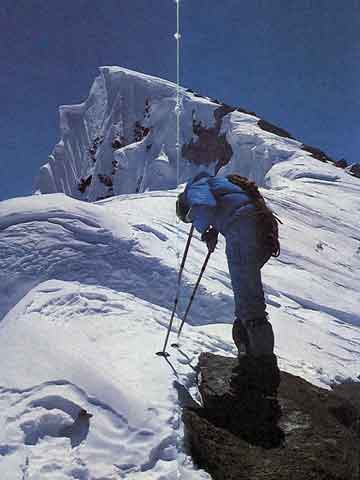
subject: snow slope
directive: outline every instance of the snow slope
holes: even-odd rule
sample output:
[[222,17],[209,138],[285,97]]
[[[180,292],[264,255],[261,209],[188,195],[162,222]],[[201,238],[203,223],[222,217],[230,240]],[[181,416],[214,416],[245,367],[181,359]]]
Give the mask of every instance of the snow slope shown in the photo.
[[[201,350],[230,355],[235,353],[231,340],[233,302],[222,240],[212,257],[184,332],[180,352],[170,347],[169,363],[155,355],[162,347],[173,303],[179,257],[185,245],[188,226],[175,223],[174,209],[177,189],[118,196],[95,203],[86,203],[58,194],[12,199],[0,203],[0,346],[2,354],[0,369],[0,402],[3,412],[0,431],[0,477],[8,480],[107,479],[207,479],[207,474],[194,468],[184,450],[180,406],[189,400],[188,391],[196,397],[194,366]],[[326,388],[333,382],[357,377],[360,372],[360,286],[357,273],[360,266],[360,182],[344,172],[295,150],[288,159],[274,165],[265,176],[263,193],[284,224],[281,228],[282,256],[271,260],[262,270],[268,308],[276,337],[276,350],[281,368]],[[206,253],[202,242],[195,237],[185,270],[179,315],[184,310]],[[94,415],[89,421],[72,426],[81,408]],[[178,316],[170,342],[175,339]]]
[[[184,330],[180,350],[170,349],[169,361],[154,355],[162,348],[174,300],[177,274],[189,227],[175,222],[175,201],[181,186],[176,188],[175,116],[175,84],[118,67],[102,67],[84,104],[60,107],[61,140],[40,173],[37,190],[47,194],[1,201],[0,205],[0,400],[3,414],[0,420],[0,475],[4,480],[112,480],[124,478],[134,480],[208,479],[208,474],[195,469],[186,453],[180,416],[182,404],[190,401],[189,392],[196,397],[194,366],[201,350],[227,355],[235,354],[231,339],[233,300],[222,239],[212,256]],[[302,143],[260,129],[257,117],[235,110],[222,115],[218,138],[223,135],[232,152],[230,161],[218,174],[239,171],[263,186],[263,194],[283,223],[281,230],[282,254],[262,268],[268,309],[276,336],[276,350],[281,368],[326,388],[333,382],[357,378],[360,372],[360,284],[357,272],[360,266],[360,181],[329,163],[318,161],[302,149]],[[219,104],[207,97],[201,97],[181,88],[181,144],[199,141],[193,130],[192,119],[212,129]],[[180,302],[170,343],[176,338],[176,331],[205,257],[205,247],[197,236],[193,241],[184,273]],[[180,180],[185,180],[197,167],[181,159]],[[110,197],[93,203],[79,201]],[[94,416],[79,415],[84,410]]]

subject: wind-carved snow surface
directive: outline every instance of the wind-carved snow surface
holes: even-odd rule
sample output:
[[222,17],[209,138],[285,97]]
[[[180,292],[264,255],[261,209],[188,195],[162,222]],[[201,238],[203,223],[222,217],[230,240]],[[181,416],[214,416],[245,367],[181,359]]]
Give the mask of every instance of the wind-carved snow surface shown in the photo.
[[[183,333],[180,351],[169,347],[169,362],[155,355],[162,347],[174,299],[178,265],[177,252],[183,251],[189,226],[176,223],[174,217],[177,190],[118,196],[95,203],[84,203],[61,194],[37,196],[9,200],[0,203],[0,312],[0,345],[2,356],[0,371],[0,403],[3,414],[0,421],[0,476],[8,480],[98,479],[209,479],[205,472],[195,469],[186,451],[180,415],[182,406],[190,401],[189,392],[197,399],[194,368],[200,351],[209,351],[223,355],[235,355],[231,337],[233,301],[222,239],[211,259]],[[326,388],[333,382],[358,378],[360,365],[359,267],[360,263],[360,182],[342,171],[298,152],[270,168],[264,180],[267,187],[263,193],[283,223],[281,227],[282,254],[263,267],[263,279],[268,307],[276,338],[276,350],[281,368]],[[170,342],[176,341],[176,331],[206,254],[204,244],[195,236],[185,268],[181,300]],[[82,409],[93,417],[78,417]]]
[[[177,183],[176,118],[174,109],[176,104],[176,85],[171,82],[120,67],[100,67],[100,74],[93,83],[88,99],[83,104],[60,107],[60,127],[61,139],[49,157],[48,163],[41,168],[36,186],[37,192],[46,193],[62,192],[76,198],[92,201],[120,194],[175,188]],[[301,143],[291,139],[283,139],[260,128],[257,123],[260,118],[236,111],[223,116],[219,135],[224,135],[234,154],[223,174],[233,171],[249,176],[259,184],[263,184],[264,176],[274,163],[288,159]],[[193,130],[193,120],[206,128],[215,128],[214,113],[220,105],[208,97],[199,96],[181,87],[179,92],[180,104],[180,124],[179,135],[180,147],[198,139]],[[184,182],[197,168],[179,154],[179,182]]]
[[[194,480],[210,479],[206,473],[194,467],[187,453],[181,420],[181,406],[191,401],[190,394],[199,401],[193,370],[200,352],[209,351],[223,355],[235,355],[231,334],[234,304],[222,238],[210,260],[182,336],[180,350],[169,347],[169,361],[154,354],[162,348],[174,300],[179,261],[186,242],[189,226],[175,222],[175,201],[180,188],[163,190],[175,185],[175,163],[174,84],[123,69],[104,67],[85,104],[61,108],[62,139],[47,166],[43,167],[39,185],[42,192],[66,192],[7,200],[0,203],[0,392],[0,477],[9,480],[121,480]],[[259,129],[256,117],[235,111],[223,116],[221,128],[233,152],[230,162],[219,173],[238,171],[263,185],[262,193],[280,219],[281,257],[269,261],[262,270],[268,310],[274,329],[280,367],[327,389],[332,382],[358,378],[360,370],[360,287],[358,273],[360,266],[360,181],[332,165],[316,160],[301,149],[300,143]],[[169,344],[176,340],[176,332],[206,255],[206,247],[195,234],[184,272],[179,306]],[[213,110],[219,106],[182,90],[182,114],[190,131],[182,131],[182,141],[191,139],[192,112],[208,126],[214,125]],[[112,142],[118,147],[123,134],[130,139],[133,126],[145,111],[146,117],[141,126],[154,126],[144,139],[113,149]],[[181,170],[181,181],[196,168],[184,163]],[[79,177],[98,179],[78,190]],[[90,200],[109,195],[113,196],[92,204],[72,197]]]

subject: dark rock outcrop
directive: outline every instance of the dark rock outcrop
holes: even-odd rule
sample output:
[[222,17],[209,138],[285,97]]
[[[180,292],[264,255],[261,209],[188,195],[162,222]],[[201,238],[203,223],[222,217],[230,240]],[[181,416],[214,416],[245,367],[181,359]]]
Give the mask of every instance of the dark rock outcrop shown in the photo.
[[341,159],[336,161],[335,161],[334,165],[339,168],[342,168],[343,169],[347,167],[347,161],[345,159]]
[[[254,116],[256,112],[251,112],[240,107],[236,108],[222,102],[219,107],[214,110],[213,114],[215,121],[215,125],[208,127],[204,126],[201,121],[197,122],[193,119],[193,132],[199,137],[195,142],[192,138],[189,143],[182,144],[182,156],[191,162],[197,164],[209,164],[217,161],[217,170],[228,163],[232,156],[232,150],[231,145],[227,142],[225,134],[219,134],[221,127],[223,117],[234,110]],[[260,119],[257,125],[262,129],[283,137],[293,139],[292,135],[285,130],[272,124],[266,120]]]
[[150,131],[150,128],[146,127],[145,127],[138,121],[136,121],[134,125],[134,142],[138,142],[140,141],[147,136]]
[[360,178],[360,164],[358,163],[354,164],[353,164],[349,167],[348,172],[349,173],[354,176]]
[[104,185],[108,187],[112,187],[113,185],[113,181],[111,177],[111,176],[108,175],[98,174],[98,178],[100,182],[104,184]]
[[85,178],[81,178],[78,186],[78,190],[82,193],[84,193],[85,192],[87,187],[91,184],[92,179],[92,175],[89,175],[89,176]]
[[204,406],[184,408],[183,415],[188,446],[196,464],[208,471],[214,480],[262,480],[359,480],[359,438],[356,433],[360,410],[345,398],[327,390],[319,388],[298,377],[282,371],[278,398],[258,396],[254,390],[239,387],[237,368],[238,363],[237,359],[217,356],[207,353],[200,356],[198,370],[200,374],[200,390]]
[[321,150],[315,147],[304,144],[302,144],[302,150],[304,150],[310,153],[311,153],[312,156],[320,161],[325,162],[329,162],[334,163],[335,161],[325,153]]
[[[345,381],[344,383],[332,385],[333,392],[339,397],[344,398],[350,402],[354,405],[356,409],[358,414],[357,421],[357,433],[360,438],[360,435],[360,382],[350,381]],[[334,413],[343,417],[342,423],[344,424],[348,423],[349,425],[352,421],[352,417],[349,418],[348,410],[343,413],[341,409]],[[358,376],[359,380],[360,380],[360,375]]]
[[242,107],[237,107],[236,110],[237,111],[253,116],[257,116],[256,112],[252,111],[249,111],[245,109]]
[[223,104],[216,108],[213,113],[215,121],[214,126],[208,127],[204,126],[201,121],[197,122],[193,120],[192,128],[194,133],[199,137],[195,142],[192,138],[189,143],[183,143],[181,152],[182,156],[191,162],[197,164],[204,164],[206,165],[217,161],[217,169],[228,163],[231,158],[233,152],[231,146],[226,139],[226,134],[219,134],[221,128],[222,118],[227,114],[235,110],[236,108]]
[[103,142],[104,140],[104,136],[98,136],[96,137],[95,137],[91,145],[88,150],[90,156],[94,163],[96,162],[96,155],[98,150],[100,146]]
[[294,138],[290,133],[283,129],[279,127],[278,127],[271,123],[263,119],[262,119],[258,121],[258,125],[261,129],[277,135],[286,138],[294,139]]
[[128,144],[128,143],[126,139],[123,135],[118,135],[114,137],[112,141],[112,146],[113,150],[116,150],[122,148]]

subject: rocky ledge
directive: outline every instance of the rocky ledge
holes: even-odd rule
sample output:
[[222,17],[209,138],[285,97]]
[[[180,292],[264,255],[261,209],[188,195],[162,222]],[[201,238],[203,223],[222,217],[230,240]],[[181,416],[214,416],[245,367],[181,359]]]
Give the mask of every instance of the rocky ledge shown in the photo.
[[[197,465],[208,471],[214,480],[259,480],[359,480],[359,441],[360,383],[353,384],[350,392],[348,388],[331,391],[317,387],[298,377],[281,371],[281,382],[277,397],[265,397],[252,388],[244,385],[237,359],[205,353],[200,356],[198,368],[198,379],[203,405],[184,408],[183,413],[188,447]],[[357,396],[358,400],[352,403],[352,398]]]

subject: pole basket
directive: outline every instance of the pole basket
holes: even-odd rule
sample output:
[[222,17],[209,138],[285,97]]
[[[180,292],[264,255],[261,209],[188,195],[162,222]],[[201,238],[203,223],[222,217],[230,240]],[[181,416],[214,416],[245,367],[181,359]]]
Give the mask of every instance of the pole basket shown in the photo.
[[160,352],[156,352],[156,355],[161,357],[165,357],[166,358],[170,356],[170,354],[168,352],[164,351],[158,351]]

